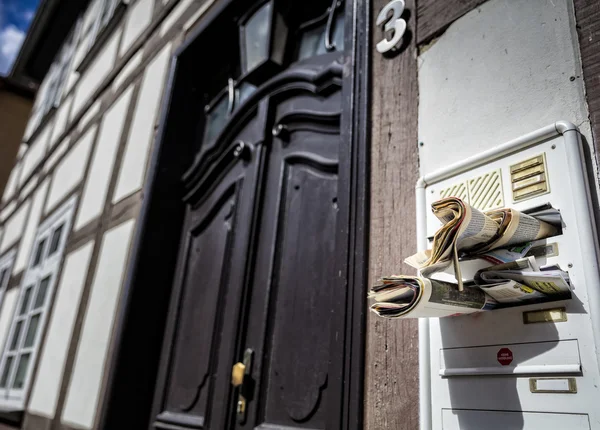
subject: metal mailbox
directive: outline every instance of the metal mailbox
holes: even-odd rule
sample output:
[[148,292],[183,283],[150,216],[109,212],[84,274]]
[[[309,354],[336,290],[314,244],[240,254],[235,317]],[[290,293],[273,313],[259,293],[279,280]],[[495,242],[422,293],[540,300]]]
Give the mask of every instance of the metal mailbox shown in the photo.
[[429,210],[433,201],[452,195],[460,197],[479,209],[487,210],[499,207],[513,207],[523,212],[548,204],[560,211],[563,223],[562,234],[536,242],[537,258],[545,265],[557,264],[569,273],[572,283],[572,299],[505,309],[458,317],[419,319],[420,399],[421,429],[600,429],[600,373],[598,349],[600,345],[600,277],[598,269],[598,242],[580,133],[572,123],[560,121],[420,178],[417,184],[417,233],[419,250],[430,247],[429,239],[441,225]]

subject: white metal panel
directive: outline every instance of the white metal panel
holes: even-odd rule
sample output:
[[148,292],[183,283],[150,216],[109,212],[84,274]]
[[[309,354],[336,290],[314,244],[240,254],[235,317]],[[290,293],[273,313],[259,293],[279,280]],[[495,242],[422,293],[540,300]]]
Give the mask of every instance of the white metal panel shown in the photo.
[[[530,375],[571,373],[580,373],[581,365],[577,340],[567,340],[555,342],[537,342],[498,346],[498,345],[460,348],[441,349],[439,375],[448,377],[457,376],[497,375],[523,374]],[[498,359],[498,353],[504,349],[508,349],[512,355],[510,363],[502,364]]]
[[[508,309],[467,316],[419,321],[421,398],[421,428],[426,429],[437,429],[442,427],[440,411],[444,409],[483,409],[573,413],[590,415],[592,428],[600,428],[600,412],[595,403],[600,394],[599,360],[596,351],[600,343],[600,305],[597,239],[590,203],[585,164],[582,158],[580,135],[571,123],[559,122],[470,157],[460,162],[422,177],[417,184],[417,233],[419,249],[428,248],[427,237],[432,235],[440,224],[431,213],[430,204],[439,198],[439,192],[454,184],[496,169],[501,169],[506,204],[522,211],[548,202],[561,211],[564,224],[562,235],[541,242],[558,244],[559,254],[545,259],[544,264],[558,264],[569,273],[573,286],[573,299]],[[444,378],[438,372],[445,367],[438,352],[443,349],[489,346],[494,345],[495,349],[516,344],[539,343],[534,352],[538,365],[551,355],[557,360],[562,357],[554,349],[565,341],[577,341],[582,372],[576,372],[577,394],[558,394],[530,393],[528,377],[506,376],[472,376]],[[513,204],[510,189],[509,166],[541,154],[545,154],[551,193]],[[548,309],[561,306],[566,308],[567,322],[523,324],[523,311],[535,309]],[[566,366],[576,364],[570,352],[552,364]]]
[[63,422],[74,424],[79,427],[92,428],[97,411],[97,405],[114,318],[117,310],[120,289],[123,279],[131,237],[133,232],[134,221],[130,220],[112,229],[105,234],[101,248],[97,267],[90,295],[88,307],[83,325],[72,376],[65,401],[65,405],[62,417]]
[[81,294],[87,273],[94,242],[92,241],[82,247],[66,257],[54,305],[54,309],[50,322],[43,352],[40,358],[39,370],[33,387],[29,407],[31,412],[53,418],[60,389],[67,354],[80,301]]
[[526,428],[545,430],[589,430],[590,428],[588,416],[583,414],[565,414],[545,413],[523,412],[511,412],[468,410],[454,410],[444,409],[442,418],[443,422],[442,430],[514,430]]

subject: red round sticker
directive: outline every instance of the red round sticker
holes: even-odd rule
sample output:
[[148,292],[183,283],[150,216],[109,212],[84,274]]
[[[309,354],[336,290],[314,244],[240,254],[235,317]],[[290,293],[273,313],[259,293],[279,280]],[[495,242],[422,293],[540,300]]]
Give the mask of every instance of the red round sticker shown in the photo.
[[497,355],[497,359],[500,364],[504,366],[509,365],[513,360],[513,354],[511,350],[507,348],[502,348],[498,351]]

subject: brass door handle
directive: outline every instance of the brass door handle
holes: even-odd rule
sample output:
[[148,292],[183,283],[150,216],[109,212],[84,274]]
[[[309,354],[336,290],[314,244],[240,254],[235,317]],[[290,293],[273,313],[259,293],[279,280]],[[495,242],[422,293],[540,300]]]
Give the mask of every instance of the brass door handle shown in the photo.
[[247,403],[250,399],[252,393],[253,385],[250,374],[251,374],[252,366],[253,350],[249,348],[244,351],[243,361],[237,363],[232,366],[231,382],[234,387],[238,388],[238,400],[236,409],[236,413],[238,421],[243,424],[245,422],[246,416]]
[[242,385],[245,373],[245,371],[246,365],[241,362],[237,362],[239,363],[234,364],[232,368],[232,373],[231,382],[234,387],[238,387]]

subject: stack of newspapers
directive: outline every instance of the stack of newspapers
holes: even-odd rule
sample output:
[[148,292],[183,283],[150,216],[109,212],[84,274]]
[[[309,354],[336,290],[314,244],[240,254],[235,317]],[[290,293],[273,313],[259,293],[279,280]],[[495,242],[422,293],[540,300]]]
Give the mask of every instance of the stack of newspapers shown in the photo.
[[571,292],[569,274],[556,266],[540,267],[532,249],[532,242],[554,236],[561,233],[561,218],[558,210],[546,208],[527,214],[508,208],[482,212],[465,203],[460,198],[450,197],[432,203],[433,212],[443,225],[434,235],[431,249],[408,257],[405,262],[419,270],[419,276],[397,275],[382,278],[369,290],[369,297],[372,301],[371,310],[382,317],[395,318],[444,317],[508,307],[570,298]]

